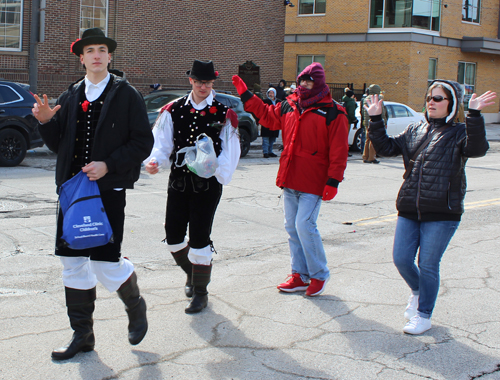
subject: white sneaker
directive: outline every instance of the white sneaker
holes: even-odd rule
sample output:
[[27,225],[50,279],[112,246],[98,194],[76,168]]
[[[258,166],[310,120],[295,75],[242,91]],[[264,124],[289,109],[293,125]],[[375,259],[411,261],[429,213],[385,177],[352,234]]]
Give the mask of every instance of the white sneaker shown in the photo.
[[420,315],[416,315],[410,319],[407,323],[403,329],[404,332],[408,334],[417,335],[421,334],[431,328],[431,322],[430,318],[425,318],[418,316]]
[[408,299],[408,303],[406,309],[404,313],[404,319],[409,320],[417,314],[417,312],[419,296],[412,293]]

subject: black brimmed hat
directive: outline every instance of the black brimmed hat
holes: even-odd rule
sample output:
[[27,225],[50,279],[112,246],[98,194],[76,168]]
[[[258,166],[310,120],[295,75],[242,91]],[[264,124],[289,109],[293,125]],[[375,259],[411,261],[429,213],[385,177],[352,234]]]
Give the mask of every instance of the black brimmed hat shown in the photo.
[[186,72],[189,77],[198,80],[213,80],[217,79],[219,75],[217,71],[214,70],[214,66],[212,61],[205,62],[203,61],[195,60],[193,64],[192,69]]
[[83,49],[85,46],[99,44],[104,44],[108,46],[108,52],[111,53],[116,49],[117,43],[113,39],[106,37],[103,31],[99,28],[92,28],[84,31],[81,39],[77,39],[76,41],[71,44],[71,52],[78,56],[83,53]]

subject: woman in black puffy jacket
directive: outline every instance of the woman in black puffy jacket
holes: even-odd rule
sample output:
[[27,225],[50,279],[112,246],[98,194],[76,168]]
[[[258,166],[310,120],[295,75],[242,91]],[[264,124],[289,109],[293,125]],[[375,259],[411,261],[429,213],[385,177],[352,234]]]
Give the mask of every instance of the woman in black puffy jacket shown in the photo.
[[[496,94],[489,91],[480,96],[472,95],[469,102],[469,111],[465,124],[455,122],[463,101],[463,89],[459,83],[445,80],[436,80],[429,86],[426,96],[425,121],[409,125],[403,133],[393,137],[388,136],[381,116],[382,102],[376,95],[366,100],[366,108],[370,116],[369,135],[378,154],[382,156],[391,156],[402,155],[405,167],[404,181],[397,198],[398,217],[395,234],[393,252],[393,259],[398,271],[411,289],[411,294],[404,315],[408,321],[402,331],[409,334],[421,334],[431,328],[431,317],[436,301],[439,288],[439,267],[441,259],[460,222],[461,216],[464,211],[464,200],[466,189],[465,165],[468,158],[484,156],[489,147],[486,137],[484,120],[480,113],[481,109],[492,104]],[[418,267],[414,262],[419,250]]]

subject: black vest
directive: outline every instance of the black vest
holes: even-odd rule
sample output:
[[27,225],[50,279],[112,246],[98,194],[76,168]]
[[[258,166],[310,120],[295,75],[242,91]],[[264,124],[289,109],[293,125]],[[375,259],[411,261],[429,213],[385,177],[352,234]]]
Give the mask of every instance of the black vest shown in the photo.
[[[203,110],[197,110],[192,107],[191,103],[185,104],[188,97],[187,95],[182,98],[174,102],[170,111],[173,124],[173,134],[174,148],[170,158],[173,162],[171,169],[171,176],[178,177],[190,172],[185,165],[178,168],[175,166],[176,154],[179,150],[185,147],[194,146],[197,138],[203,132],[212,139],[216,155],[219,156],[221,151],[221,145],[220,132],[226,121],[228,107],[214,99],[211,105],[207,105]],[[178,165],[182,163],[184,155],[179,155]]]
[[95,132],[99,119],[105,98],[111,88],[113,81],[111,77],[103,92],[99,97],[99,98],[88,104],[87,112],[83,112],[82,104],[86,101],[85,88],[84,83],[81,87],[80,92],[80,99],[78,107],[76,134],[73,157],[71,167],[71,178],[80,171],[82,167],[86,165],[92,161],[92,149],[94,140]]

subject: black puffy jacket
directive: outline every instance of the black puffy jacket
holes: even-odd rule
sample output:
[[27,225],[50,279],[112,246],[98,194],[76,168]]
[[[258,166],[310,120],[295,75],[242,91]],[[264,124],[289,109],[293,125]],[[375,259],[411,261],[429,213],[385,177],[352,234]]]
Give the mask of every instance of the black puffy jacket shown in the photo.
[[[436,135],[424,150],[417,156],[413,168],[401,187],[398,196],[396,205],[400,216],[423,221],[436,220],[455,220],[459,221],[464,210],[464,199],[466,191],[466,184],[465,165],[469,157],[480,157],[485,155],[489,147],[486,137],[484,119],[476,110],[473,117],[470,113],[465,123],[450,123],[448,127]],[[393,137],[387,135],[383,121],[370,121],[369,136],[378,154],[382,156],[393,156],[402,154],[406,170],[410,160],[433,128],[438,128],[446,124],[445,119],[430,119],[429,122],[421,122],[417,124],[410,124],[405,131],[398,135]]]

